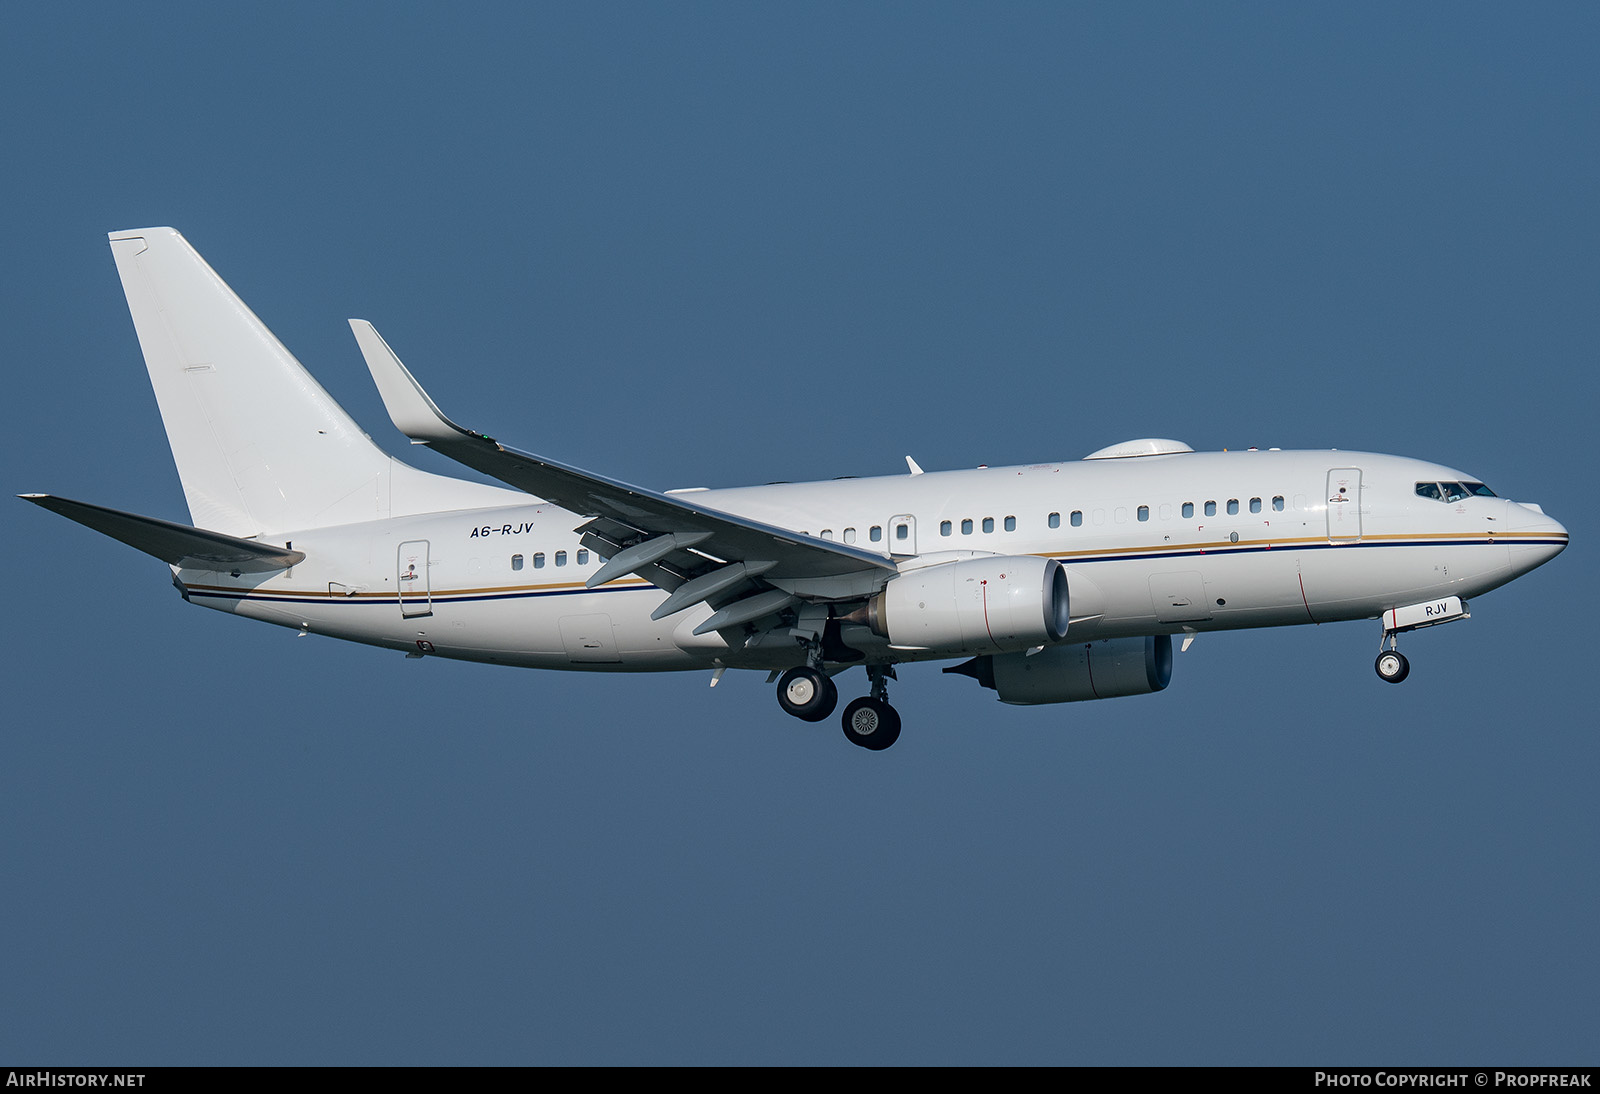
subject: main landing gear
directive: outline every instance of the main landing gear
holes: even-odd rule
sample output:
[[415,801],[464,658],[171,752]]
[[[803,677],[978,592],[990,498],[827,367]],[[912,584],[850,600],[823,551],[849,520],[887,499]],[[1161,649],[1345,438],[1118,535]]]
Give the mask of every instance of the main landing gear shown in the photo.
[[779,679],[777,689],[778,702],[786,713],[809,722],[816,722],[827,718],[837,706],[838,691],[831,679],[818,669],[807,667],[789,669]]
[[[900,735],[901,721],[899,714],[887,701],[887,679],[894,676],[893,666],[868,665],[867,669],[871,685],[871,694],[852,701],[846,706],[841,719],[844,734],[851,743],[873,751],[881,751],[893,745]],[[837,688],[831,679],[818,668],[808,666],[789,669],[778,679],[777,694],[779,704],[786,713],[806,721],[817,722],[826,718],[834,711],[838,698]]]

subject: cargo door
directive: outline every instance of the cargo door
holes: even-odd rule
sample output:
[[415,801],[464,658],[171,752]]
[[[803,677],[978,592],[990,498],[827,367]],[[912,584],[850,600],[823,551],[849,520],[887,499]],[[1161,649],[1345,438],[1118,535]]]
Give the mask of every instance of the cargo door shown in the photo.
[[1211,616],[1205,594],[1203,576],[1197,571],[1154,574],[1149,579],[1149,586],[1154,613],[1157,621],[1164,623],[1178,623],[1208,620]]
[[576,664],[591,663],[617,663],[621,660],[610,617],[605,612],[561,617],[559,627],[569,661]]

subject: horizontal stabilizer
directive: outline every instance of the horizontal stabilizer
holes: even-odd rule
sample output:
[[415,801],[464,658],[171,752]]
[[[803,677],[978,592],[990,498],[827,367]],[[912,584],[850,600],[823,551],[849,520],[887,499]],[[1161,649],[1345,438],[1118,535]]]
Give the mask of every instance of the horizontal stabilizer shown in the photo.
[[307,556],[303,552],[174,523],[44,494],[25,494],[20,497],[173,565],[191,569],[246,573],[266,573],[285,569],[303,560]]

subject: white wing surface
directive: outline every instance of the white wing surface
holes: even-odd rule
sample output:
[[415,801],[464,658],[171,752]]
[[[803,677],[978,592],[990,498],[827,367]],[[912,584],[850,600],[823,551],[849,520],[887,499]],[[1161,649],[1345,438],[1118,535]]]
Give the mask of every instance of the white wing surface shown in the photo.
[[[895,563],[885,556],[713,509],[504,446],[491,437],[462,428],[444,415],[369,322],[351,319],[350,324],[393,423],[415,443],[427,445],[472,468],[590,520],[579,528],[590,547],[611,561],[590,579],[593,586],[635,572],[670,591],[694,579],[705,579],[723,567],[741,563],[751,579],[759,572],[767,582],[896,573]],[[859,589],[859,580],[840,584],[840,597]],[[827,589],[811,586],[812,595],[828,597]]]

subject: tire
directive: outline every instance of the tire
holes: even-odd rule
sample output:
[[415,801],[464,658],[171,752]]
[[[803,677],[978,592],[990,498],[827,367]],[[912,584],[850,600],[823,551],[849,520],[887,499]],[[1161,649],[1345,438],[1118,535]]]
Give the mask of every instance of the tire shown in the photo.
[[805,721],[814,722],[826,719],[836,707],[838,696],[836,685],[824,674],[809,667],[789,669],[778,681],[777,694],[779,705],[787,714]]
[[1399,683],[1405,680],[1409,673],[1409,662],[1405,656],[1394,650],[1388,650],[1380,653],[1375,663],[1375,669],[1380,678],[1389,683]]
[[868,696],[856,699],[847,705],[841,719],[842,727],[846,737],[852,744],[874,751],[881,751],[893,745],[899,736],[901,728],[901,718],[889,703]]

